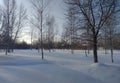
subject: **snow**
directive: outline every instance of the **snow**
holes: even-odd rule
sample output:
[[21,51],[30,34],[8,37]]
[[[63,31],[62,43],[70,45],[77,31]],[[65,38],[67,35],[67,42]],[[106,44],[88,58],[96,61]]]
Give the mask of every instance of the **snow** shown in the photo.
[[7,55],[4,55],[4,52],[0,51],[0,83],[81,83],[79,82],[86,83],[119,83],[120,81],[120,53],[119,51],[115,51],[114,54],[114,58],[115,62],[113,63],[111,63],[110,55],[109,51],[107,54],[104,54],[104,51],[99,51],[99,63],[93,63],[93,55],[91,50],[90,53],[87,58],[84,53],[84,50],[76,50],[74,54],[72,54],[71,55],[70,50],[55,50],[55,52],[51,52],[45,51],[45,56],[43,61],[41,58],[40,52],[39,54],[37,50],[15,50],[14,52]]
[[[93,76],[91,77],[97,76],[94,78],[99,79],[104,81],[105,79],[107,83],[116,83],[120,82],[120,76],[116,74],[120,74],[120,67],[108,65],[102,64],[93,64],[91,65],[92,69],[88,72],[91,72],[89,74]],[[95,72],[94,73],[94,71],[95,71]]]

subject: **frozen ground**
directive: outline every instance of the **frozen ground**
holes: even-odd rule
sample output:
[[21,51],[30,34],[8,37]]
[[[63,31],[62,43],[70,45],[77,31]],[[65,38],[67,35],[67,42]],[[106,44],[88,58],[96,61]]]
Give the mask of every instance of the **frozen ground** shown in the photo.
[[45,51],[45,55],[44,60],[41,60],[41,55],[35,50],[15,50],[15,52],[7,55],[7,57],[1,50],[0,55],[0,83],[120,83],[120,53],[119,51],[115,51],[114,54],[114,58],[115,62],[113,63],[111,63],[110,55],[109,51],[108,54],[104,54],[104,51],[99,51],[99,62],[101,62],[97,64],[93,64],[93,59],[92,50],[90,53],[87,58],[86,55],[85,57],[84,51],[74,51],[76,52],[72,55],[69,50],[57,50],[54,52],[49,53],[48,51]]

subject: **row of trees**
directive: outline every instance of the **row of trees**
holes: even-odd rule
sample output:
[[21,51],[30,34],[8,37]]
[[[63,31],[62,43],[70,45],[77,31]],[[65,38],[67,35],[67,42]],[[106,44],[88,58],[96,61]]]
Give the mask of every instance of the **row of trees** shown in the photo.
[[27,19],[26,11],[25,7],[21,4],[20,6],[17,6],[16,0],[3,0],[3,5],[0,6],[0,43],[3,47],[4,45],[4,47],[6,51],[6,56],[9,51],[10,53],[10,48],[13,52],[13,48],[15,41],[16,43],[17,37],[20,35],[18,35],[21,31],[24,25],[25,21],[26,17]]
[[32,3],[32,8],[34,9],[34,13],[32,14],[31,21],[32,26],[37,28],[38,32],[38,40],[37,45],[38,51],[39,53],[39,48],[41,48],[41,51],[42,59],[44,59],[44,55],[43,48],[46,47],[47,47],[48,50],[49,48],[49,52],[52,47],[53,49],[53,45],[55,34],[55,25],[56,25],[54,16],[50,16],[52,15],[48,14],[47,9],[48,8],[51,1],[49,0],[30,0],[31,5]]
[[[111,49],[111,53],[112,61],[113,63],[113,50],[116,45],[117,48],[119,44],[119,40],[118,36],[120,36],[117,27],[120,27],[118,26],[119,18],[118,20],[119,14],[119,0],[64,0],[65,4],[66,2],[67,11],[65,15],[67,20],[66,21],[64,29],[62,34],[61,41],[62,42],[55,42],[55,27],[56,25],[54,16],[49,15],[47,11],[50,3],[52,1],[48,0],[31,0],[29,1],[31,5],[33,11],[30,11],[31,14],[29,18],[28,18],[25,7],[22,4],[20,5],[17,4],[16,0],[3,0],[4,4],[0,6],[0,41],[1,45],[3,45],[6,50],[6,53],[13,49],[22,29],[26,23],[27,22],[31,23],[30,24],[31,29],[31,48],[33,47],[32,46],[38,48],[38,53],[41,47],[41,51],[42,59],[44,59],[44,53],[42,49],[47,48],[50,52],[51,48],[71,48],[71,53],[74,53],[73,49],[77,48],[81,48],[88,49],[89,53],[89,49],[93,49],[94,58],[94,62],[97,63],[98,61],[98,56],[97,52],[98,46],[104,47],[106,49]],[[37,42],[33,42],[34,36],[34,32],[38,34]]]
[[73,43],[77,41],[75,40],[78,39],[82,41],[83,45],[85,45],[87,49],[91,45],[92,45],[94,57],[94,62],[97,63],[98,61],[98,56],[97,52],[98,46],[99,43],[103,43],[104,42],[99,42],[99,40],[104,41],[105,41],[104,46],[105,44],[105,49],[107,49],[107,44],[109,44],[109,48],[111,49],[111,53],[112,61],[113,63],[113,38],[117,35],[116,30],[115,32],[118,23],[117,23],[119,19],[118,18],[120,9],[119,8],[119,0],[65,0],[65,2],[67,5],[67,11],[66,18],[67,16],[67,21],[63,37],[66,37],[63,39],[67,39],[64,41],[68,41],[71,45],[71,47]]
[[28,27],[26,26],[29,22],[29,27],[33,28],[31,30],[31,42],[33,45],[33,39],[35,39],[34,37],[34,33],[36,33],[38,34],[38,38],[36,44],[39,52],[40,47],[41,49],[42,60],[44,58],[43,55],[43,47],[47,46],[47,49],[49,49],[53,47],[53,43],[55,35],[55,31],[54,26],[56,26],[55,20],[54,16],[51,16],[47,11],[47,7],[49,6],[50,2],[49,0],[30,0],[29,2],[31,5],[31,9],[32,7],[33,11],[34,12],[30,11],[31,14],[30,15],[29,13],[30,17],[27,15],[29,12],[29,10],[27,14],[27,9],[25,8],[23,4],[19,4],[15,1],[17,0],[3,0],[3,5],[0,6],[0,46],[6,50],[6,56],[8,52],[13,51],[14,47],[15,49],[17,44],[18,47],[19,45],[15,42],[19,41],[18,39],[21,34],[20,34],[24,28],[24,27]]

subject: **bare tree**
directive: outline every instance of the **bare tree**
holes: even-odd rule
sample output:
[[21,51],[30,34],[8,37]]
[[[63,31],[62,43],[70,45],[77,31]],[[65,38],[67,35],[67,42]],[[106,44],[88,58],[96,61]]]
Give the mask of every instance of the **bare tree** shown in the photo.
[[32,27],[30,32],[31,36],[31,51],[33,46],[33,41],[34,31]]
[[17,38],[19,33],[24,25],[26,17],[27,17],[26,14],[26,10],[22,4],[20,6],[18,10],[17,7],[18,7],[16,1],[17,0],[4,0],[4,5],[2,7],[2,14],[3,12],[2,17],[2,24],[1,26],[3,39],[2,39],[4,42],[6,50],[6,56],[8,52],[10,52],[11,49],[13,52],[14,44]]
[[75,7],[68,5],[67,13],[65,15],[67,20],[66,21],[66,27],[65,31],[66,29],[66,34],[65,35],[70,39],[68,40],[70,44],[71,52],[73,55],[74,51],[74,46],[77,33],[76,31],[77,27],[77,22],[76,24],[77,19]]
[[110,47],[111,53],[111,58],[112,64],[114,62],[113,55],[113,48],[114,50],[113,45],[114,47],[113,42],[115,35],[116,31],[116,27],[117,23],[116,18],[115,16],[111,16],[107,23],[105,25],[105,29],[104,33],[106,34],[106,39],[108,40],[106,40],[108,44],[109,49]]
[[[70,31],[68,27],[65,26],[65,27],[63,28],[62,36],[61,36],[62,47],[66,48],[65,46],[66,44],[70,44],[70,36],[69,36],[69,31]],[[67,47],[67,48],[69,48]]]
[[27,11],[22,3],[21,3],[19,8],[18,11],[17,16],[18,14],[16,21],[14,29],[13,38],[13,42],[15,42],[19,35],[19,34],[24,26],[25,26],[27,18]]
[[67,0],[66,2],[71,5],[72,5],[76,6],[79,11],[80,16],[82,15],[85,19],[87,22],[89,26],[88,28],[89,28],[92,33],[93,43],[93,49],[94,59],[94,63],[97,63],[98,62],[97,47],[99,33],[101,29],[111,16],[112,15],[115,13],[116,9],[117,0]]
[[47,30],[47,34],[48,48],[50,52],[51,48],[53,48],[54,44],[53,46],[55,34],[55,19],[52,15],[51,18],[49,15],[46,20]]
[[106,33],[104,33],[104,39],[103,37],[104,41],[104,44],[105,54],[107,54],[107,35],[106,31],[107,33],[107,28],[106,27],[102,30]]
[[84,27],[81,28],[82,30],[81,38],[83,46],[84,46],[86,58],[88,56],[90,48],[91,40],[92,42],[91,34],[88,28],[86,28],[90,26],[87,24],[85,24]]
[[2,12],[2,7],[0,5],[0,31],[2,30],[2,26],[3,20],[2,22],[3,17]]
[[32,0],[30,1],[32,5],[32,6],[35,11],[34,10],[35,14],[34,12],[34,19],[33,17],[34,22],[32,22],[33,25],[38,28],[40,35],[40,41],[41,45],[40,43],[41,47],[41,51],[42,59],[44,59],[43,48],[43,27],[45,16],[45,12],[47,7],[49,3],[49,1],[41,0]]
[[16,15],[16,1],[14,0],[4,0],[3,13],[3,18],[4,16],[3,21],[3,26],[2,26],[4,29],[4,37],[6,48],[6,56],[8,51],[9,53],[11,46],[12,48],[12,39],[13,29],[15,25]]

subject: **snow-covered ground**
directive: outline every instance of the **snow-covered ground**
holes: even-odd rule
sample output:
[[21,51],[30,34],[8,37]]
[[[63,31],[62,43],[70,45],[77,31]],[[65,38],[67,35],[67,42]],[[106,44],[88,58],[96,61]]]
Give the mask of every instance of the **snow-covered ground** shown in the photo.
[[115,62],[113,63],[111,63],[110,53],[105,54],[104,51],[99,51],[99,63],[97,64],[93,63],[93,55],[91,50],[90,53],[87,58],[83,50],[76,50],[74,54],[72,54],[71,55],[70,50],[55,50],[55,52],[51,52],[45,51],[45,53],[44,60],[41,60],[41,54],[36,51],[38,50],[15,50],[14,53],[11,53],[7,55],[4,55],[4,52],[0,51],[0,83],[120,83],[120,53],[119,51],[115,51],[114,54],[114,58]]

